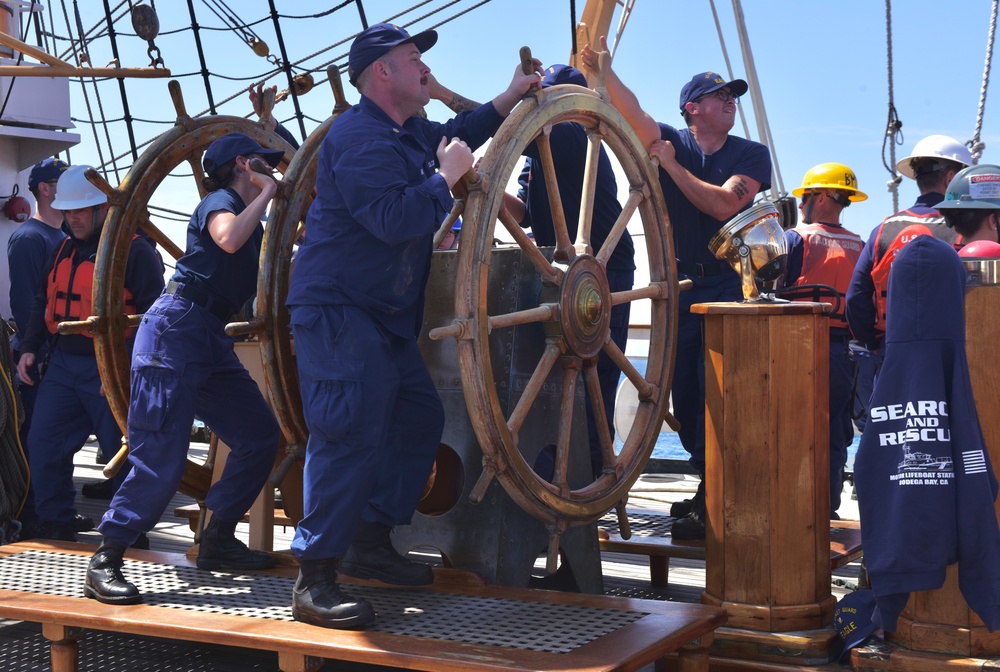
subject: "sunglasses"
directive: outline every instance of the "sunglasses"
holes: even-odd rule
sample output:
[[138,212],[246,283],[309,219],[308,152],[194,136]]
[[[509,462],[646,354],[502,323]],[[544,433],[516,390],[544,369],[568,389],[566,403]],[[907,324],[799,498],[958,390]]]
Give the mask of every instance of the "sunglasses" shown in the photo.
[[727,102],[731,99],[735,104],[739,104],[739,96],[735,95],[728,89],[719,89],[719,90],[706,94],[698,98],[693,102],[700,102],[709,96],[715,96],[720,102]]

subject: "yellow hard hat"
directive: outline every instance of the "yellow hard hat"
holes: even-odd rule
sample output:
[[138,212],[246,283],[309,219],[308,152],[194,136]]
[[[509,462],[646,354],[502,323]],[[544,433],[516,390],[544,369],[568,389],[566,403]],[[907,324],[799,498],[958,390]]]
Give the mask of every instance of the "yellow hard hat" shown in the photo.
[[832,162],[817,165],[810,169],[804,176],[801,187],[793,190],[793,195],[800,198],[807,190],[826,189],[835,189],[850,192],[848,197],[851,202],[865,201],[868,196],[857,188],[857,179],[854,172],[846,165],[839,163]]

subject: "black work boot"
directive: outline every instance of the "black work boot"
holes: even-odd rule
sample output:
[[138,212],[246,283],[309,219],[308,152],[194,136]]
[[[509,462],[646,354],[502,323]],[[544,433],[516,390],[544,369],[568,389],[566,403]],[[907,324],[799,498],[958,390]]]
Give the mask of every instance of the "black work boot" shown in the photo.
[[95,525],[93,520],[91,517],[80,514],[76,514],[66,527],[78,533],[86,532],[95,529]]
[[703,505],[705,494],[704,476],[702,476],[695,494],[693,498],[681,500],[672,504],[670,510],[670,516],[674,518],[682,518],[688,515],[697,507]]
[[66,522],[48,521],[38,521],[38,527],[36,531],[37,538],[74,542],[78,541],[76,529],[77,525],[76,520],[64,521]]
[[414,586],[431,584],[434,580],[433,572],[430,566],[409,560],[398,553],[393,546],[390,539],[391,527],[383,524],[361,521],[352,543],[339,566],[343,573],[353,577],[365,579],[377,579],[389,584]]
[[84,586],[84,592],[85,596],[107,604],[121,605],[136,604],[143,600],[136,586],[126,581],[121,572],[125,547],[114,543],[105,537],[102,544],[96,551],[89,564]]
[[343,593],[336,582],[337,572],[337,559],[323,559],[321,560],[302,560],[298,577],[293,588],[292,607],[292,615],[295,620],[323,627],[345,629],[361,627],[375,619],[375,611],[367,600],[353,598]]
[[671,535],[674,540],[704,540],[706,537],[706,529],[707,511],[704,496],[700,501],[696,502],[690,513],[674,522],[671,528]]
[[205,570],[235,569],[242,570],[265,569],[274,566],[275,560],[269,553],[251,550],[241,541],[235,537],[236,522],[221,522],[217,517],[213,517],[203,531],[196,563],[198,568]]
[[81,491],[83,496],[90,499],[107,500],[111,500],[115,492],[115,488],[112,479],[105,479],[91,483],[87,483],[82,486]]

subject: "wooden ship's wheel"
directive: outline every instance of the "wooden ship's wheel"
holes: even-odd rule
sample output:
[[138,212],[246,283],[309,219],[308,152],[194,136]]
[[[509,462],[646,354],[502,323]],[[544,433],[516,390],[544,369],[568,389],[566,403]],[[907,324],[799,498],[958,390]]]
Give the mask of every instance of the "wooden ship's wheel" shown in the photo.
[[[430,338],[456,337],[463,385],[470,418],[484,454],[483,474],[471,493],[474,501],[481,499],[495,477],[522,508],[549,525],[548,570],[555,570],[560,535],[569,526],[591,523],[616,507],[624,536],[629,536],[624,504],[629,490],[647,462],[664,419],[676,427],[667,410],[676,346],[677,302],[678,288],[670,227],[654,165],[629,124],[596,92],[570,84],[543,89],[519,105],[506,120],[477,168],[479,179],[470,186],[458,255],[454,324],[432,330]],[[503,206],[503,191],[529,144],[537,143],[555,224],[557,243],[551,263]],[[538,306],[505,314],[493,314],[487,300],[495,227],[498,220],[540,276],[543,288]],[[545,349],[511,412],[503,412],[492,360],[506,355],[491,349],[491,332],[534,323],[544,326]],[[575,242],[571,241],[559,197],[549,140],[553,125],[570,121],[583,125],[589,138],[580,221]],[[539,476],[519,449],[521,427],[555,368],[562,368],[562,396],[553,482]],[[629,182],[629,196],[622,212],[601,250],[591,250],[590,238],[599,151],[602,142],[615,155]],[[595,411],[604,464],[603,472],[592,483],[573,489],[567,479],[570,451],[589,451],[589,445],[570,445],[575,392],[581,374]],[[634,422],[618,452],[604,412],[595,363],[602,350],[615,361],[640,393]],[[649,285],[622,292],[610,292],[605,265],[635,211],[641,215],[650,279]],[[651,300],[651,327],[644,374],[640,374],[609,337],[611,306],[645,299]]]
[[283,433],[286,444],[286,456],[270,479],[273,485],[280,483],[295,460],[303,461],[308,433],[303,415],[298,376],[289,326],[289,314],[285,305],[290,278],[294,245],[304,232],[305,217],[315,195],[315,182],[319,151],[333,121],[350,107],[345,98],[338,70],[331,65],[328,74],[335,101],[333,114],[310,134],[289,163],[269,212],[261,253],[261,261],[254,321],[245,325],[228,325],[228,333],[255,333],[260,345],[263,369],[272,407]]
[[[130,381],[130,364],[126,347],[126,335],[129,328],[138,324],[142,315],[125,316],[123,301],[125,267],[133,238],[139,228],[150,234],[162,251],[177,260],[183,255],[183,250],[150,221],[147,209],[151,197],[167,176],[184,161],[189,164],[200,196],[206,195],[200,183],[204,175],[201,159],[205,149],[215,140],[229,133],[240,132],[249,136],[265,147],[286,151],[278,171],[287,166],[294,150],[283,138],[266,129],[265,124],[231,116],[191,117],[187,115],[178,82],[172,80],[168,86],[178,116],[174,127],[157,138],[136,161],[118,188],[111,187],[94,171],[88,171],[87,177],[108,195],[109,213],[102,231],[95,264],[94,305],[95,315],[81,323],[67,323],[59,326],[62,333],[86,330],[94,335],[96,357],[108,403],[123,433],[127,434]],[[198,499],[202,499],[210,486],[211,469],[189,460],[180,491]],[[270,112],[270,100],[265,114]]]

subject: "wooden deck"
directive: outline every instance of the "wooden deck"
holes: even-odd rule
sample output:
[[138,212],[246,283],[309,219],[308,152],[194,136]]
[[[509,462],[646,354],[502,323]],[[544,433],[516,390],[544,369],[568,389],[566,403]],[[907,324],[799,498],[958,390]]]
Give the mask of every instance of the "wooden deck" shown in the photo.
[[[160,638],[94,630],[87,632],[79,642],[80,670],[166,672],[234,672],[239,669],[273,672],[279,669],[277,654],[232,646],[165,640]],[[669,562],[669,583],[664,588],[650,585],[648,558],[639,555],[604,552],[602,558],[605,593],[612,596],[697,603],[704,588],[704,560],[672,557]],[[38,624],[0,619],[0,670],[36,671],[49,670],[49,643]],[[643,476],[633,489],[629,502],[629,507],[664,512],[671,502],[693,495],[696,483],[690,476],[653,474]],[[177,494],[150,536],[152,551],[185,553],[194,540],[187,520],[173,515],[173,509],[193,503],[190,498]],[[78,486],[101,479],[101,467],[94,462],[94,447],[89,444],[77,457],[75,479]],[[834,571],[832,591],[838,598],[853,588],[858,579],[859,566],[856,561]],[[340,661],[327,661],[320,669],[324,672],[354,670],[381,672],[400,668]],[[79,511],[98,520],[108,502],[85,499],[78,495],[77,503]],[[288,548],[292,535],[291,528],[276,528],[275,549]],[[845,504],[840,513],[845,518],[856,517],[856,503],[845,493]],[[100,540],[97,532],[80,534],[80,542],[96,544]],[[544,562],[542,557],[534,573],[542,581]],[[241,525],[238,532],[246,538],[247,528]],[[653,664],[640,668],[643,672],[652,672]],[[194,451],[205,450],[195,443]]]

